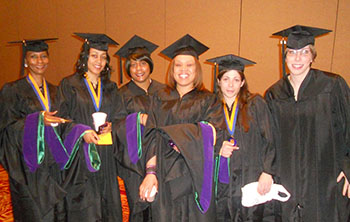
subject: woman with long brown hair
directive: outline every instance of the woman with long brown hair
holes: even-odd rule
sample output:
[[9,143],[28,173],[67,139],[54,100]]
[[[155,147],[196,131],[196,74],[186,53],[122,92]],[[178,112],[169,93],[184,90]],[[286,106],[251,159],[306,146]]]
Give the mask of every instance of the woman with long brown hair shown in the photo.
[[244,73],[244,69],[246,65],[256,64],[254,62],[231,54],[207,60],[210,62],[217,63],[219,67],[219,73],[217,77],[217,81],[219,88],[219,94],[222,100],[222,115],[225,120],[227,129],[223,135],[223,142],[216,160],[217,169],[215,177],[217,184],[216,190],[217,198],[217,221],[275,221],[275,216],[274,201],[267,204],[250,207],[252,208],[243,207],[241,203],[242,197],[242,193],[241,188],[247,184],[258,181],[257,192],[261,195],[267,194],[270,190],[273,182],[275,154],[275,148],[272,133],[272,119],[267,106],[263,98],[259,95],[249,93],[248,86]]

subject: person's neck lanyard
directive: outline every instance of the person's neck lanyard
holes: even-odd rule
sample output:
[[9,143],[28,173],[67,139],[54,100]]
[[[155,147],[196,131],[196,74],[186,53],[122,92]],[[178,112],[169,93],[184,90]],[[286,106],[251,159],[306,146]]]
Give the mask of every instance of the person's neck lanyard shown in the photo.
[[225,103],[224,108],[225,120],[227,127],[227,128],[231,136],[230,141],[234,143],[235,146],[237,142],[234,138],[234,133],[237,119],[239,107],[238,104],[238,98],[237,96],[234,102],[234,105],[232,110],[231,115],[230,115],[226,105]]
[[31,86],[41,104],[42,108],[46,111],[50,111],[51,103],[50,99],[49,90],[45,79],[43,79],[43,92],[42,92],[34,79],[30,73],[29,73],[26,78],[28,82]]
[[91,82],[88,78],[88,76],[87,75],[85,79],[84,77],[84,81],[94,105],[96,111],[97,113],[100,109],[102,102],[102,83],[100,77],[98,80],[97,94],[96,96],[96,92]]

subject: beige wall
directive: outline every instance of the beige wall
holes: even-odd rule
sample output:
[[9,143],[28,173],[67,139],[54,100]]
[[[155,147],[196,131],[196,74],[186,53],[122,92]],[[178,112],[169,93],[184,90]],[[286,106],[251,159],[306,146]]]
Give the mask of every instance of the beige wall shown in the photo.
[[[72,32],[95,32],[106,33],[122,45],[135,34],[154,42],[160,46],[153,54],[155,68],[152,77],[164,83],[169,62],[158,54],[169,44],[188,33],[207,45],[210,49],[199,58],[205,75],[204,84],[211,90],[213,67],[204,60],[217,56],[232,53],[256,61],[257,65],[246,68],[246,73],[251,91],[262,93],[273,83],[281,77],[279,39],[270,35],[275,32],[296,24],[319,27],[333,30],[332,33],[316,39],[316,45],[318,56],[313,67],[339,73],[350,83],[350,73],[346,67],[350,57],[350,45],[348,41],[350,37],[350,0],[299,0],[293,1],[279,0],[105,0],[0,0],[0,25],[2,32],[0,36],[0,64],[2,68],[1,72],[0,86],[9,81],[17,79],[20,67],[20,46],[10,46],[6,42],[27,38],[58,37],[59,41],[50,44],[50,67],[46,78],[57,85],[61,78],[72,73],[82,44],[80,40],[72,36]],[[109,51],[112,58],[111,62],[115,71],[111,78],[117,82],[119,74],[117,57],[113,56],[119,47],[111,47]]]

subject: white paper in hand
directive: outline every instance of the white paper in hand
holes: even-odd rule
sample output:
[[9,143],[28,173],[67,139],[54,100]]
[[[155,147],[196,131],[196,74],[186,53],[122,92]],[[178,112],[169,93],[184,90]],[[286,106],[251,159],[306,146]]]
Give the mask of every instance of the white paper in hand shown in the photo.
[[151,191],[148,196],[148,190],[146,190],[145,195],[147,201],[149,202],[153,202],[155,198],[156,193],[158,192],[156,187],[154,186],[153,186]]

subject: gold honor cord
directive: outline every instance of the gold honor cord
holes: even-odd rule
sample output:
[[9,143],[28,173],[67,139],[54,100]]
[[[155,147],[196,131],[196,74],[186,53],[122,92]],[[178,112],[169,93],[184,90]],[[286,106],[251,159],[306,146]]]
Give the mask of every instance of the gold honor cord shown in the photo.
[[44,96],[36,82],[30,73],[27,76],[27,80],[32,87],[34,91],[37,96],[37,97],[41,104],[43,109],[46,111],[50,111],[50,104],[51,106],[50,98],[47,86],[45,79],[43,79],[43,84]]
[[233,135],[235,130],[236,121],[237,119],[238,109],[238,97],[236,97],[231,115],[229,115],[229,112],[226,105],[224,105],[224,110],[225,118],[229,133],[233,139]]
[[98,83],[97,96],[91,82],[88,77],[88,75],[86,75],[86,78],[84,80],[87,87],[90,95],[94,104],[95,110],[98,111],[99,111],[101,105],[102,97],[102,86],[100,77],[98,80]]

